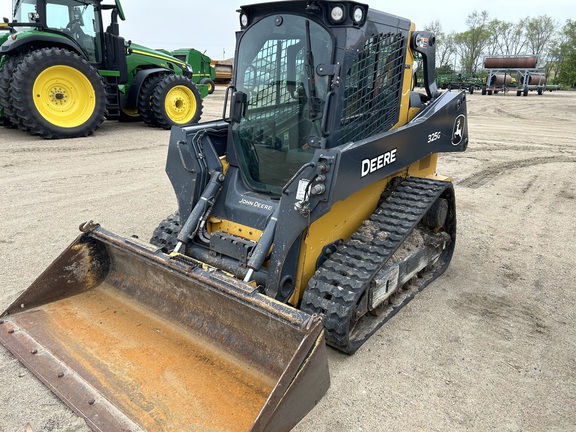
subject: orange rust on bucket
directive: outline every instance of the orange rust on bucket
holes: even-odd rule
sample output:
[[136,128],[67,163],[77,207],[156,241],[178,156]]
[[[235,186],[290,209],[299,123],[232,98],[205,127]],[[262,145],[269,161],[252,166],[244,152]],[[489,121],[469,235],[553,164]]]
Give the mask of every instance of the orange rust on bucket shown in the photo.
[[65,352],[60,354],[69,362],[77,365],[87,373],[113,403],[146,430],[249,430],[274,386],[276,378],[266,375],[211,344],[204,338],[150,313],[147,308],[109,288],[105,282],[99,287],[88,292],[46,305],[35,319]]
[[176,260],[151,245],[118,236],[96,226],[91,232],[81,235],[1,314],[10,333],[0,333],[0,341],[73,410],[84,417],[91,428],[100,432],[141,429],[151,431],[180,430],[217,431],[288,431],[311,410],[329,387],[329,373],[321,320],[278,302],[224,275]]

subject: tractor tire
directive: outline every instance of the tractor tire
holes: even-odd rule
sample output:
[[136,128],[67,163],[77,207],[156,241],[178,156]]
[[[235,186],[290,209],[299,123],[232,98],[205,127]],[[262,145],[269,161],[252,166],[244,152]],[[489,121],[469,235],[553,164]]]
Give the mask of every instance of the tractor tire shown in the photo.
[[523,91],[523,95],[524,97],[528,96],[529,89],[527,87],[526,88],[525,87]]
[[160,81],[166,77],[166,74],[161,73],[149,76],[143,83],[138,96],[138,110],[143,121],[150,127],[158,127],[159,125],[152,109],[151,102],[152,96],[157,85]]
[[215,90],[215,84],[213,80],[209,78],[204,78],[200,80],[199,83],[202,84],[206,85],[208,88],[208,94],[213,94]]
[[165,129],[170,129],[173,125],[182,126],[196,123],[200,120],[203,106],[200,94],[194,83],[184,76],[171,74],[165,77],[158,84],[154,90],[151,103],[155,118],[159,126]]
[[4,116],[0,118],[0,124],[4,126],[5,128],[10,129],[15,129],[17,126],[12,123],[6,116]]
[[105,119],[107,114],[105,85],[97,70],[76,53],[61,48],[43,48],[27,55],[16,69],[13,77],[10,95],[18,117],[30,133],[48,139],[56,139],[82,137],[91,135]]
[[17,127],[20,122],[18,117],[16,115],[10,95],[10,91],[12,82],[12,78],[15,70],[24,57],[24,53],[10,58],[5,63],[0,70],[0,107],[3,111],[4,115],[3,119],[4,121],[4,126],[12,129]]
[[481,90],[481,94],[484,95],[488,94],[487,93],[487,91],[486,86],[483,86]]
[[178,212],[176,212],[162,221],[154,231],[151,240],[150,238],[150,243],[161,248],[166,252],[170,252],[173,251],[178,241],[177,237],[180,230],[180,218]]

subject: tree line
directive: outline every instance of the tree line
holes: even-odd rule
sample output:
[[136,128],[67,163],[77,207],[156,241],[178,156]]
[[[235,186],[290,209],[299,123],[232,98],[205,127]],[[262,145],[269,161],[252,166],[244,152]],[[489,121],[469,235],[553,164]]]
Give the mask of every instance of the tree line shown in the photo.
[[433,21],[424,28],[436,34],[436,64],[438,73],[453,73],[457,71],[467,74],[478,74],[483,68],[483,60],[484,56],[535,55],[539,56],[539,64],[543,69],[550,83],[559,84],[565,87],[576,87],[576,20],[568,19],[563,25],[546,15],[533,18],[529,17],[513,22],[491,19],[487,11],[473,11],[466,19],[467,30],[460,33],[445,33],[439,21]]

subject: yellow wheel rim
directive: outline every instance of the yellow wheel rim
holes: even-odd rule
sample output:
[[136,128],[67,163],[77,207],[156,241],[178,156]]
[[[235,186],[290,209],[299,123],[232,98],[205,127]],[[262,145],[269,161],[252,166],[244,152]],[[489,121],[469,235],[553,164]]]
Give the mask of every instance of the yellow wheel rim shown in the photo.
[[59,65],[50,67],[43,71],[36,79],[33,86],[33,98],[35,106],[41,116],[50,123],[63,128],[71,128],[79,126],[88,121],[94,112],[96,104],[96,97],[94,89],[88,78],[80,71],[72,67]]
[[139,116],[140,114],[138,110],[136,109],[129,109],[125,108],[121,110],[123,111],[123,113],[130,117],[134,117],[135,118]]
[[170,89],[166,95],[165,104],[165,111],[169,118],[176,124],[182,124],[189,123],[193,118],[196,112],[197,106],[195,95],[187,86],[179,85]]

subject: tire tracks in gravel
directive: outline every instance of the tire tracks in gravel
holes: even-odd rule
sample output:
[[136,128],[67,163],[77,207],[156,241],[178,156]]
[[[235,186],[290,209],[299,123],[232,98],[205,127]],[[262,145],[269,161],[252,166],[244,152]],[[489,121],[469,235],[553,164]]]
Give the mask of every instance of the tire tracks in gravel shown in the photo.
[[539,157],[505,162],[493,165],[488,167],[458,181],[454,182],[460,186],[473,189],[477,189],[485,185],[495,178],[502,175],[506,175],[515,170],[528,167],[553,163],[576,163],[576,157],[558,156],[552,157]]

